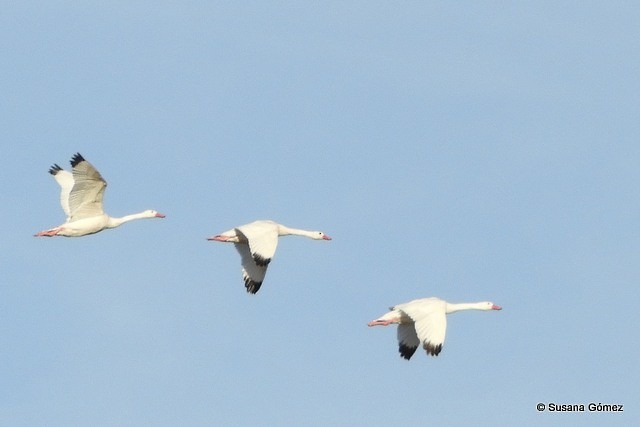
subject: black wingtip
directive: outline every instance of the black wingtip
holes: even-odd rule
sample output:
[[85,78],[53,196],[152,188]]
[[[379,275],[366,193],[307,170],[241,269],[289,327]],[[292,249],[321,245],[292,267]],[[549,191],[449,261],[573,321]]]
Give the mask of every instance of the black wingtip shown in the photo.
[[74,154],[70,162],[72,167],[74,167],[81,162],[85,160],[81,154],[79,153],[75,153],[77,154]]
[[257,293],[259,290],[262,284],[262,282],[256,282],[250,279],[251,278],[246,278],[245,281],[245,286],[248,293],[253,294]]
[[48,172],[52,175],[55,176],[59,171],[63,170],[58,164],[54,164],[49,170]]
[[418,347],[410,347],[400,343],[399,348],[399,352],[401,356],[402,357],[407,360],[411,360],[410,359],[416,351]]
[[258,254],[252,254],[253,258],[256,265],[262,267],[266,267],[271,262],[271,258],[266,258]]
[[442,349],[442,343],[435,345],[429,342],[423,345],[423,347],[426,351],[428,355],[437,356],[438,356]]

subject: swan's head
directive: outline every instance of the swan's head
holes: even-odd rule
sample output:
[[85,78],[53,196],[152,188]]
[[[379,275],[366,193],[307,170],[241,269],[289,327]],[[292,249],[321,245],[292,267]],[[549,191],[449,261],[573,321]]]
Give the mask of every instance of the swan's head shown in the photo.
[[319,231],[316,231],[315,233],[314,231],[311,237],[316,240],[332,240],[331,237],[330,237],[324,233]]
[[488,310],[486,311],[493,310],[501,310],[502,308],[503,307],[493,304],[495,303],[489,302],[482,302],[484,303],[480,303],[482,307],[483,310]]
[[159,218],[165,218],[165,215],[162,214],[154,210],[147,210],[143,212],[143,213],[145,217],[152,218],[156,217]]

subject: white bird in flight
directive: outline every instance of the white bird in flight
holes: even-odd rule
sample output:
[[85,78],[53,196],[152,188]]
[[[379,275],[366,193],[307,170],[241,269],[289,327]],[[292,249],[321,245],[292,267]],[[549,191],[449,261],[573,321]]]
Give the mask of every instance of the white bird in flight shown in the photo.
[[103,212],[103,196],[107,184],[100,174],[89,162],[84,159],[80,153],[76,153],[71,160],[72,172],[68,172],[55,163],[49,170],[61,187],[60,202],[63,210],[67,216],[65,224],[46,230],[38,232],[35,237],[44,236],[50,237],[55,236],[78,237],[96,233],[108,228],[114,228],[132,220],[147,218],[164,218],[165,216],[154,210],[147,210],[139,213],[117,218],[111,217]]
[[397,337],[400,355],[408,361],[417,349],[421,345],[428,355],[437,356],[441,351],[445,339],[446,327],[446,315],[455,312],[465,310],[501,310],[502,308],[490,302],[464,303],[455,304],[447,302],[438,298],[433,297],[413,300],[409,302],[390,307],[391,311],[368,323],[368,326],[387,326],[391,324],[398,324]]
[[229,242],[234,243],[237,250],[241,256],[242,271],[246,289],[248,293],[255,294],[260,289],[270,262],[275,253],[279,236],[294,235],[304,236],[316,240],[332,240],[329,236],[319,231],[312,231],[290,228],[270,220],[260,220],[245,225],[239,226],[207,239],[211,241]]

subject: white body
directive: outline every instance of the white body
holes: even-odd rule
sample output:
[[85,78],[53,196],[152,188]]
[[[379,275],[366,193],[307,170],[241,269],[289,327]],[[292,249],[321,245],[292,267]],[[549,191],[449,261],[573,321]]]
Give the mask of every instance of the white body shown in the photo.
[[437,356],[441,352],[446,333],[446,315],[460,310],[480,310],[484,311],[499,310],[502,308],[490,302],[465,303],[457,304],[449,303],[438,298],[433,297],[429,298],[418,299],[391,307],[389,312],[370,322],[368,326],[398,324],[397,335],[400,355],[405,359],[409,360],[420,344],[429,355]]
[[304,236],[316,240],[331,240],[330,237],[319,231],[312,231],[290,228],[270,220],[261,220],[237,227],[210,238],[208,240],[234,243],[241,257],[243,278],[247,292],[254,294],[259,290],[265,276],[268,265],[275,254],[279,236],[294,235]]
[[72,173],[64,170],[56,164],[49,171],[61,187],[60,202],[63,210],[67,216],[65,223],[57,227],[39,232],[35,236],[55,236],[78,237],[96,233],[108,228],[115,228],[126,222],[137,219],[150,218],[164,218],[164,215],[152,210],[117,218],[111,217],[104,213],[103,206],[103,195],[107,184],[98,171],[78,153],[71,159]]

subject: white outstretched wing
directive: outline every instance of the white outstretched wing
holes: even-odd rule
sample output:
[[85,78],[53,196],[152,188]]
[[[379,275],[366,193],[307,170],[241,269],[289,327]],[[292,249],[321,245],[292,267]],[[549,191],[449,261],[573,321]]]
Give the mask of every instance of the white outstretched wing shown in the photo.
[[278,225],[270,221],[257,221],[252,223],[238,227],[237,229],[247,240],[252,257],[257,265],[266,267],[269,263],[274,255],[278,244]]
[[245,243],[235,243],[234,245],[236,249],[241,256],[241,262],[242,266],[243,278],[247,292],[254,294],[259,290],[266,274],[267,269],[267,265],[261,266],[257,265],[250,251],[249,246]]
[[440,353],[445,339],[446,329],[446,303],[436,298],[431,298],[414,301],[398,307],[401,310],[414,321],[416,334],[419,341],[428,354],[436,356]]
[[98,171],[78,153],[73,156],[71,161],[73,178],[74,183],[69,196],[69,206],[71,221],[74,221],[85,218],[98,216],[103,214],[103,195],[107,184]]
[[68,222],[71,215],[69,205],[69,196],[71,191],[74,184],[73,174],[63,169],[59,165],[55,164],[49,169],[49,172],[54,178],[61,188],[60,197],[60,203],[62,208],[66,215],[66,221]]

